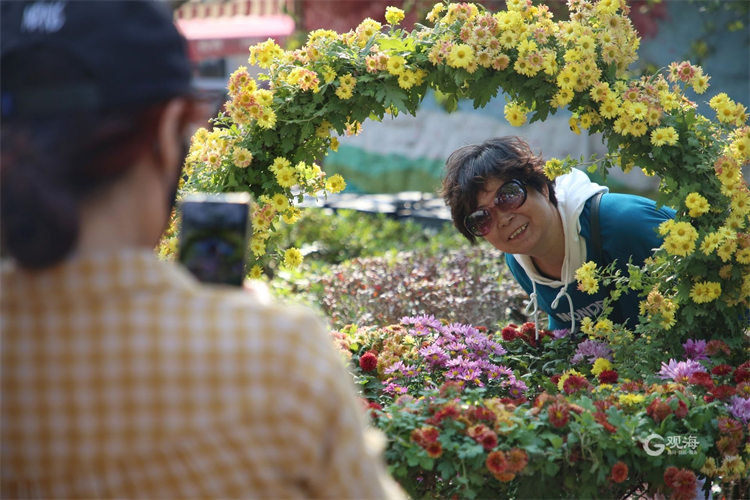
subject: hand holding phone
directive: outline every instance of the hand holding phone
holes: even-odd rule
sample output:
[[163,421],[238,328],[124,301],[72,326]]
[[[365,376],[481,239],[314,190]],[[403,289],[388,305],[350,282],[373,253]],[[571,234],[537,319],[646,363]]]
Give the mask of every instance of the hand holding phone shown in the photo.
[[248,240],[251,228],[250,209],[250,196],[246,193],[225,193],[223,194],[191,194],[183,198],[178,205],[181,217],[178,249],[179,261],[189,269],[201,282],[242,286],[247,270]]

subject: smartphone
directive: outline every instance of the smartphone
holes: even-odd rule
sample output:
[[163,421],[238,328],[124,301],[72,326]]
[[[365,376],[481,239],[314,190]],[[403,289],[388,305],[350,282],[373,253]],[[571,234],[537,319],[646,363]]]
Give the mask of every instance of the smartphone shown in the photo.
[[206,283],[242,286],[247,270],[249,237],[251,233],[250,198],[249,193],[225,193],[221,194],[187,194],[178,204],[180,219],[178,242],[178,260],[199,280]]

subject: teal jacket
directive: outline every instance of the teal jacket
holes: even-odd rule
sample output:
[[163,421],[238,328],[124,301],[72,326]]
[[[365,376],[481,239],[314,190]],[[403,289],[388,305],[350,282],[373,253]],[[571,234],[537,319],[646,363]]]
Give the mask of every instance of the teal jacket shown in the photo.
[[[585,241],[586,256],[583,260],[595,260],[598,266],[605,266],[616,260],[616,266],[627,276],[627,261],[632,258],[632,263],[640,266],[663,241],[656,228],[664,221],[675,217],[675,211],[667,207],[657,208],[654,201],[640,196],[605,192],[601,199],[599,211],[600,232],[602,256],[598,261],[592,258],[595,254],[591,236],[590,215],[592,196],[586,200],[578,218],[580,229],[577,234]],[[549,329],[570,328],[572,324],[578,325],[584,317],[595,317],[601,312],[603,301],[608,292],[601,287],[598,293],[591,295],[577,289],[577,283],[570,276],[564,281],[568,284],[566,291],[571,300],[558,300],[555,308],[551,307],[561,292],[562,286],[549,286],[538,282],[532,283],[532,278],[513,255],[507,253],[505,258],[512,274],[525,291],[534,297],[539,308],[549,315]],[[637,324],[639,311],[639,296],[631,292],[621,296],[609,318],[616,323],[624,323],[631,328]]]

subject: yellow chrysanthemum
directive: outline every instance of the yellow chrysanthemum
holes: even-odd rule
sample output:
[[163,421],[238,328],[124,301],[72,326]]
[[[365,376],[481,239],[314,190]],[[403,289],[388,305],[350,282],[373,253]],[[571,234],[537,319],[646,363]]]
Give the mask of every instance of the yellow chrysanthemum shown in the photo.
[[504,114],[509,123],[513,126],[519,126],[523,125],[526,121],[526,111],[524,107],[517,103],[511,102],[506,104],[504,110]]
[[232,160],[235,165],[240,168],[245,168],[249,166],[252,161],[253,157],[251,152],[244,148],[238,147],[233,151],[232,156]]
[[294,207],[290,207],[283,213],[282,217],[283,221],[287,224],[293,224],[297,222],[301,216],[301,209]]
[[398,77],[398,81],[399,87],[404,89],[408,89],[414,86],[417,81],[415,72],[410,70],[404,70]]
[[474,60],[474,50],[470,45],[464,44],[454,44],[451,48],[448,54],[447,61],[448,66],[456,68],[467,68]]
[[743,264],[750,264],[750,247],[746,247],[739,250],[735,253],[735,259],[738,263]]
[[259,279],[262,277],[263,273],[262,267],[256,264],[252,267],[248,276],[252,279]]
[[593,294],[597,292],[599,288],[599,284],[595,277],[596,267],[596,263],[592,261],[589,261],[585,263],[575,271],[575,276],[579,284],[578,288],[586,293]]
[[574,96],[573,90],[569,88],[560,88],[556,94],[553,97],[550,103],[553,107],[561,108],[565,106],[571,102]]
[[694,218],[704,214],[711,208],[708,202],[705,197],[696,192],[692,192],[687,195],[685,202],[686,206],[689,210],[689,215]]
[[444,11],[445,5],[442,3],[436,3],[426,17],[427,20],[433,23],[437,20],[439,15]]
[[276,172],[276,178],[279,185],[286,188],[290,188],[298,183],[298,180],[295,174],[295,170],[291,167],[283,167]]
[[580,135],[581,131],[578,124],[578,120],[576,116],[571,116],[569,119],[569,124],[570,130],[574,132],[575,134]]
[[326,180],[326,190],[332,193],[337,193],[346,188],[346,184],[342,176],[337,173]]
[[268,108],[263,108],[260,115],[257,119],[257,122],[260,127],[266,129],[274,129],[276,122],[276,115],[274,111]]
[[599,109],[601,115],[606,118],[614,119],[618,117],[620,113],[620,103],[619,99],[612,97],[614,98],[605,98],[605,100],[601,102]]
[[597,376],[604,371],[611,370],[613,366],[610,361],[605,358],[599,358],[596,359],[592,366],[591,373],[596,376]]
[[272,173],[276,174],[283,168],[291,166],[290,161],[283,157],[276,157],[269,168]]
[[397,76],[401,74],[404,71],[406,62],[405,58],[401,56],[394,55],[389,57],[386,66],[388,73]]
[[577,83],[578,79],[577,75],[570,66],[566,66],[558,75],[556,81],[559,88],[564,89],[573,89]]
[[695,283],[691,289],[690,294],[691,299],[696,303],[708,303],[718,298],[721,294],[721,285],[717,282],[704,281],[702,282]]
[[288,198],[284,195],[280,193],[275,193],[271,199],[271,204],[275,210],[280,212],[286,210],[289,206],[289,202]]
[[700,249],[705,255],[708,255],[714,251],[720,244],[722,240],[721,236],[717,232],[714,232],[706,234],[701,244]]
[[265,244],[261,239],[257,238],[252,238],[250,245],[250,248],[253,254],[257,257],[263,256],[266,252],[266,248]]
[[564,163],[560,160],[555,158],[552,158],[546,162],[544,166],[544,173],[550,180],[554,180],[557,177],[569,173],[571,170],[570,164],[566,167]]
[[284,266],[291,268],[295,268],[299,266],[303,261],[303,257],[299,249],[295,248],[288,248],[284,253]]
[[404,19],[405,15],[403,10],[389,5],[386,9],[385,18],[388,23],[392,25],[396,25],[400,23]]
[[629,393],[625,394],[619,394],[618,399],[619,403],[624,405],[629,406],[635,405],[641,403],[645,400],[645,396],[641,394],[636,394]]
[[606,318],[598,320],[594,326],[595,333],[599,334],[603,334],[612,333],[614,329],[614,325],[612,321]]
[[587,316],[582,319],[580,326],[582,332],[590,336],[593,336],[595,332],[593,320]]
[[710,76],[703,74],[702,68],[698,68],[695,75],[690,83],[694,91],[698,94],[702,94],[706,91],[709,86]]
[[673,145],[677,143],[679,137],[677,133],[673,127],[660,127],[653,130],[651,134],[651,142],[654,146]]

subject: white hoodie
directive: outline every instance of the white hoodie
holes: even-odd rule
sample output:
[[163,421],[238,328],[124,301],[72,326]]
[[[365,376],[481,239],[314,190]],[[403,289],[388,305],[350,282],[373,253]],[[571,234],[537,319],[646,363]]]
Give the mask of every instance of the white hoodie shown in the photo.
[[554,288],[561,287],[552,305],[554,309],[562,297],[567,297],[571,311],[571,331],[575,329],[574,310],[571,297],[567,294],[567,286],[575,280],[575,271],[587,260],[586,249],[586,242],[580,235],[580,225],[579,218],[584,207],[586,201],[598,192],[607,192],[608,188],[592,182],[585,173],[577,169],[573,169],[570,173],[555,178],[555,193],[557,200],[557,207],[561,217],[564,236],[565,251],[560,280],[551,279],[540,274],[529,255],[513,254],[513,258],[519,263],[530,279],[534,290],[530,297],[534,307],[535,324],[538,307],[536,293],[536,283]]

